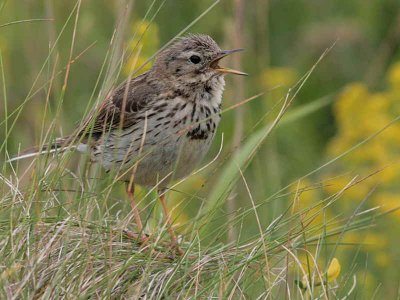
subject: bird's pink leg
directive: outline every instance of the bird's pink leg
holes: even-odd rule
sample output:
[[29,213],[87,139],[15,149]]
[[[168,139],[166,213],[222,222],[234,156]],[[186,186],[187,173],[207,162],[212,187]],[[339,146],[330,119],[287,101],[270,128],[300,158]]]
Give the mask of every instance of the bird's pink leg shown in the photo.
[[165,191],[159,191],[159,196],[163,211],[165,221],[171,240],[171,246],[177,251],[179,255],[183,255],[183,251],[179,246],[177,242],[177,238],[172,226],[171,215],[167,207],[166,202],[165,195]]
[[142,223],[138,207],[135,200],[134,191],[134,184],[131,182],[127,182],[126,189],[126,191],[130,200],[130,203],[132,211],[137,227],[138,231],[138,234],[135,233],[131,231],[127,231],[127,235],[131,238],[137,239],[141,242],[143,242],[147,241],[147,237],[143,232],[143,223]]

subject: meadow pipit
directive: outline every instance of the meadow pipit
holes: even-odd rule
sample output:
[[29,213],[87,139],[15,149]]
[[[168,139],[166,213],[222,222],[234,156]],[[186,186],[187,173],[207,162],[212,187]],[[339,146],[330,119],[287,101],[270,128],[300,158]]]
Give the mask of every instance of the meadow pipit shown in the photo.
[[122,178],[127,182],[127,191],[130,198],[132,210],[140,237],[143,233],[143,226],[134,196],[134,183],[141,185],[154,187],[158,189],[165,218],[173,246],[177,245],[176,237],[171,225],[171,217],[165,202],[165,190],[171,179],[178,179],[190,174],[208,151],[220,120],[221,100],[224,87],[224,74],[246,75],[246,73],[218,66],[221,58],[243,49],[222,50],[211,37],[204,35],[190,35],[184,38],[177,39],[171,46],[162,51],[157,55],[153,66],[148,72],[126,81],[112,92],[105,100],[99,108],[94,110],[81,124],[75,134],[58,139],[53,143],[43,146],[34,153],[26,153],[13,159],[19,159],[37,154],[74,148],[82,152],[89,152],[92,161],[101,164],[106,170],[117,169]]

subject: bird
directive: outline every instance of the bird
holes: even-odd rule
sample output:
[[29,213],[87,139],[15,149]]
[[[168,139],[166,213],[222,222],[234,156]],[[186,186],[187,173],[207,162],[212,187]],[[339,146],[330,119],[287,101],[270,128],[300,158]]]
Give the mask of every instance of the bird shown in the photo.
[[116,170],[122,180],[126,182],[126,188],[138,234],[128,231],[128,235],[145,240],[147,236],[143,234],[143,224],[135,198],[134,189],[136,185],[157,188],[172,246],[178,249],[177,238],[172,226],[171,216],[166,203],[165,195],[169,183],[189,175],[203,159],[211,145],[221,118],[221,105],[225,82],[224,78],[226,74],[248,75],[244,72],[220,66],[220,59],[244,49],[222,50],[208,34],[190,34],[174,40],[171,45],[158,53],[150,70],[138,76],[129,78],[108,94],[99,106],[91,111],[88,116],[82,120],[73,134],[59,138],[38,148],[31,149],[10,160],[12,161],[45,153],[58,152],[74,149],[80,152],[89,153],[91,162],[100,164],[106,171]]

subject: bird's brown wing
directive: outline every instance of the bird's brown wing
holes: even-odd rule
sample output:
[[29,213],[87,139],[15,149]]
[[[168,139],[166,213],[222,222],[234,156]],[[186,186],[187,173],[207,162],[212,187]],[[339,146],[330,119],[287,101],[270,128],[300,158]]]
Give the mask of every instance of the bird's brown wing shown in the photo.
[[78,128],[78,136],[83,137],[91,137],[96,140],[103,134],[115,129],[123,129],[131,126],[136,123],[138,119],[147,108],[149,103],[154,99],[158,92],[154,86],[148,79],[148,72],[135,78],[125,82],[113,91],[110,96],[107,97],[100,107],[92,112],[83,122]]

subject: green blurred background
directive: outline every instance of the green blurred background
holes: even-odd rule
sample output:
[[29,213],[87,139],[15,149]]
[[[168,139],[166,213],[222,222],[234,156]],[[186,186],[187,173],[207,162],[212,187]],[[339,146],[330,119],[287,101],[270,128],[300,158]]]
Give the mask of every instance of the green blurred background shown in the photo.
[[[265,94],[235,109],[224,113],[218,136],[210,155],[209,160],[218,152],[221,132],[225,134],[223,151],[216,168],[188,180],[180,189],[188,193],[208,194],[211,184],[209,176],[217,176],[224,159],[234,151],[257,129],[271,121],[277,112],[277,106],[290,88],[312,67],[327,48],[333,47],[318,65],[297,96],[290,110],[313,107],[312,103],[322,103],[319,108],[301,118],[283,124],[274,131],[252,162],[245,175],[255,201],[260,201],[375,133],[400,114],[400,8],[400,2],[396,0],[367,1],[363,0],[329,1],[307,0],[222,0],[186,32],[210,34],[223,48],[243,47],[247,50],[235,60],[226,60],[225,65],[237,65],[251,76],[239,79],[228,77],[224,102],[224,109],[258,93]],[[18,108],[31,94],[18,117],[14,114],[0,129],[0,139],[4,140],[8,129],[15,123],[7,140],[7,150],[10,155],[39,142],[42,126],[54,125],[55,135],[69,134],[81,119],[88,107],[105,92],[96,83],[105,60],[120,60],[122,52],[109,53],[110,40],[116,27],[121,26],[114,39],[121,39],[122,49],[128,50],[122,62],[119,78],[109,76],[119,82],[201,14],[213,5],[215,1],[114,1],[84,0],[81,5],[72,55],[73,59],[91,45],[71,66],[66,90],[63,95],[65,68],[69,60],[75,19],[75,14],[67,21],[76,5],[76,1],[52,1],[21,0],[1,2],[0,25],[19,20],[38,19],[53,19],[46,21],[32,21],[0,27],[0,45],[3,76],[1,92],[0,120]],[[310,205],[341,189],[356,176],[360,179],[374,172],[378,172],[346,192],[340,202],[328,213],[333,216],[351,214],[360,202],[374,189],[365,206],[385,210],[400,206],[400,126],[396,123],[376,138],[327,168],[299,182],[299,186],[320,186],[301,195],[301,205]],[[375,293],[393,300],[399,294],[400,262],[399,235],[400,215],[396,212],[377,222],[376,227],[360,233],[346,235],[344,241],[350,245],[339,247],[337,256],[342,263],[342,274],[353,272],[359,275],[360,286],[359,299],[368,299]],[[262,219],[265,226],[286,209],[293,196],[260,208]],[[244,184],[240,182],[225,211],[235,211],[250,204]],[[254,220],[249,220],[241,238],[248,236],[258,230]],[[180,217],[188,221],[195,213],[193,208],[186,208]],[[48,85],[53,70],[59,75]],[[44,117],[44,108],[48,100],[50,110]],[[184,196],[177,193],[171,197],[178,201]],[[111,88],[112,80],[102,87]],[[100,83],[107,76],[100,74]]]

